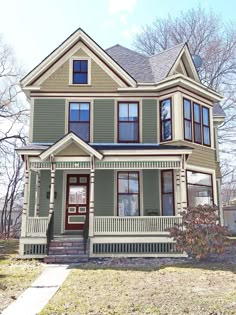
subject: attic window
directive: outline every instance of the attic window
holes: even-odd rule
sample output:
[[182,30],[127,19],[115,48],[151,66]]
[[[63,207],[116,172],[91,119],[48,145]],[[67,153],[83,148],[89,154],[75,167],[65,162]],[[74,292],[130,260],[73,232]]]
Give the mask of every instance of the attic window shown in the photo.
[[76,85],[89,85],[90,83],[90,77],[91,67],[90,58],[84,57],[74,57],[71,59],[70,66],[70,75],[69,84]]

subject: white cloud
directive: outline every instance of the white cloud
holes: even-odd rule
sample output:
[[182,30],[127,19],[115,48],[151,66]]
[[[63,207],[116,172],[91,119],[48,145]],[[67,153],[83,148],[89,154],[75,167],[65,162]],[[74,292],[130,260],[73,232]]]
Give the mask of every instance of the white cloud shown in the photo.
[[135,6],[137,2],[137,0],[109,0],[109,13],[112,14],[116,14],[122,12],[126,12],[131,13],[134,9]]

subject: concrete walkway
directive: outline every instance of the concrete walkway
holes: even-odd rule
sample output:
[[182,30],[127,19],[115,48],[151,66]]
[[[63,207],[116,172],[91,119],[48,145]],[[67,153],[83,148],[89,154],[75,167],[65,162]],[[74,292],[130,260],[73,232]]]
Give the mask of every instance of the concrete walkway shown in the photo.
[[52,297],[57,291],[63,283],[67,277],[70,271],[68,268],[68,265],[48,265],[42,273],[32,284],[29,288],[24,291],[18,298],[18,299],[8,306],[1,314],[4,315],[37,315],[49,301]]

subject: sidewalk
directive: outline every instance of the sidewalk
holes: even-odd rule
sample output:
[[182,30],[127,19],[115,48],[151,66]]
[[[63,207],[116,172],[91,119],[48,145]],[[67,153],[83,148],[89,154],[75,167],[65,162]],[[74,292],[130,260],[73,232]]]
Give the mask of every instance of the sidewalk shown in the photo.
[[8,306],[1,314],[4,315],[37,315],[49,301],[52,297],[57,291],[63,283],[67,277],[70,271],[68,268],[68,265],[49,265],[36,280],[32,283],[30,287],[23,292],[18,298],[18,299]]

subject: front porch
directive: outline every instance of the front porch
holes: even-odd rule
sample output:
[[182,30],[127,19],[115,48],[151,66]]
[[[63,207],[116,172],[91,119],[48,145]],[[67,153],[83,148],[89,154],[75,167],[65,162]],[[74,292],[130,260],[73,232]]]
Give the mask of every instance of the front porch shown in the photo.
[[[20,243],[20,256],[42,257],[48,254],[51,240],[57,236],[72,234],[82,237],[89,243],[88,257],[129,256],[175,256],[183,254],[176,252],[174,241],[169,238],[168,229],[181,222],[180,212],[187,206],[185,163],[188,155],[192,152],[190,148],[153,145],[138,145],[134,147],[113,145],[88,145],[72,133],[44,150],[40,147],[35,155],[24,154],[25,171],[24,206],[22,217],[22,227]],[[161,177],[164,172],[167,177]],[[73,150],[69,147],[73,143]]]

